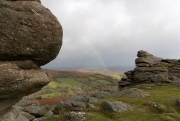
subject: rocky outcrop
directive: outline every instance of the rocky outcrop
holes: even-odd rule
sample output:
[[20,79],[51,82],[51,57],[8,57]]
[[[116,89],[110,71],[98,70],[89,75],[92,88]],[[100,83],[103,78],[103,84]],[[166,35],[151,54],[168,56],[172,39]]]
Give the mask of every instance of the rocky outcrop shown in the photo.
[[62,28],[56,17],[47,9],[40,4],[40,0],[8,0],[10,1],[5,0],[1,0],[0,3],[0,64],[0,117],[9,110],[12,105],[13,105],[23,97],[30,94],[40,90],[44,86],[50,82],[51,76],[40,68],[40,66],[45,65],[56,57],[61,47],[62,43]]
[[41,66],[46,64],[55,58],[59,52],[60,49],[62,44],[62,28],[57,19],[49,10],[37,2],[35,1],[26,0],[20,1],[22,0],[11,1],[1,0],[0,3],[0,29],[0,43],[1,41],[0,48],[0,61],[13,61],[32,60],[36,65]]
[[145,51],[141,50],[139,50],[137,56],[138,58],[135,60],[136,68],[133,70],[126,72],[125,71],[126,78],[122,78],[120,82],[119,83],[119,88],[122,88],[127,86],[131,84],[137,84],[147,82],[162,83],[169,83],[171,82],[176,85],[179,85],[180,81],[180,60],[174,59],[165,59],[154,56]]

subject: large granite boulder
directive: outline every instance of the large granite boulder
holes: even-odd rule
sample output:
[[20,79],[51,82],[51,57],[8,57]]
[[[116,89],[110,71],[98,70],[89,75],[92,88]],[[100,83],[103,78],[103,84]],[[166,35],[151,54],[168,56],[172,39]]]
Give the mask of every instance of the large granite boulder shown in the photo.
[[[0,0],[0,96],[0,120],[11,107],[13,105],[19,101],[23,97],[31,94],[40,90],[40,89],[51,81],[51,76],[39,67],[46,64],[55,58],[59,52],[62,44],[62,28],[56,17],[46,8],[41,5],[39,0]],[[21,115],[20,117],[21,120],[25,120]],[[21,102],[25,105],[29,103]]]
[[59,52],[60,49],[62,44],[62,28],[56,17],[46,8],[37,2],[28,0],[29,1],[11,1],[1,0],[0,3],[0,36],[0,61],[13,61],[32,60],[36,65],[40,66],[44,65],[48,63],[56,57]]
[[36,69],[26,70],[19,68],[20,67],[16,64],[12,64],[11,62],[3,62],[5,63],[0,63],[0,96],[0,114],[7,111],[9,108],[23,97],[30,94],[40,90],[43,86],[49,83],[52,77],[40,69]]
[[113,102],[109,101],[105,101],[101,104],[103,105],[101,106],[103,110],[113,113],[120,113],[125,111],[132,110],[134,107],[128,104],[124,103],[120,101]]
[[146,52],[146,51],[141,50],[137,52],[139,53],[137,54],[138,58],[135,60],[135,64],[136,62],[137,66],[140,65],[138,66],[143,66],[143,65],[148,67],[149,66],[153,66],[153,64],[155,64],[159,62],[161,62],[162,58],[156,57]]

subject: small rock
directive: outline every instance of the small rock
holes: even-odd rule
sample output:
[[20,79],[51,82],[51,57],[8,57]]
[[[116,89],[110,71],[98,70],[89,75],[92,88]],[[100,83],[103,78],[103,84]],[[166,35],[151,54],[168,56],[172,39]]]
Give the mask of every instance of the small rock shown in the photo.
[[125,89],[121,91],[116,92],[110,95],[113,96],[122,96],[129,97],[140,98],[144,98],[148,96],[148,94],[145,94],[142,90],[135,88],[131,88],[129,89]]
[[155,84],[139,84],[132,87],[135,88],[142,89],[145,88],[150,88],[155,86]]
[[176,103],[179,107],[180,105],[180,98],[177,98],[176,101]]
[[134,107],[120,101],[113,102],[107,101],[106,101],[102,103],[102,109],[109,112],[116,113],[127,111],[134,108]]
[[62,120],[65,121],[84,121],[86,119],[85,116],[85,112],[68,112],[69,113],[65,113],[63,116]]

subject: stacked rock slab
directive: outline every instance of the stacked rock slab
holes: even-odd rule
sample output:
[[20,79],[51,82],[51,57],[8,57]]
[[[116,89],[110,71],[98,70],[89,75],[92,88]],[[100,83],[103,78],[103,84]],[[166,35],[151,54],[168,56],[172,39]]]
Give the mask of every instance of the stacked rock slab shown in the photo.
[[180,60],[174,59],[165,59],[154,56],[145,51],[141,50],[139,50],[137,56],[138,58],[135,60],[136,68],[133,70],[126,72],[125,71],[126,78],[122,78],[120,82],[119,83],[119,88],[125,87],[131,84],[137,84],[147,82],[163,83],[167,83],[175,81],[180,80]]
[[50,82],[51,76],[41,69],[40,66],[45,65],[56,57],[61,47],[62,43],[62,28],[56,17],[46,8],[41,5],[39,0],[0,0],[0,116],[7,112],[8,109],[23,97],[30,94],[40,90],[44,86]]

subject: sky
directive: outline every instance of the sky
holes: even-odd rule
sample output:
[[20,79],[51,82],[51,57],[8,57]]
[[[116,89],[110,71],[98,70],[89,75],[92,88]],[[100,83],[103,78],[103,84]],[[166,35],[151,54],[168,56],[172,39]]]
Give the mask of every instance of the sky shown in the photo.
[[61,49],[56,59],[44,66],[44,68],[55,67],[102,67],[109,68],[107,67],[126,66],[135,66],[135,60],[137,57],[137,51],[144,50],[156,56],[164,58],[169,58],[180,59],[180,0],[41,0],[42,4],[52,12],[56,16],[63,28],[63,44]]

